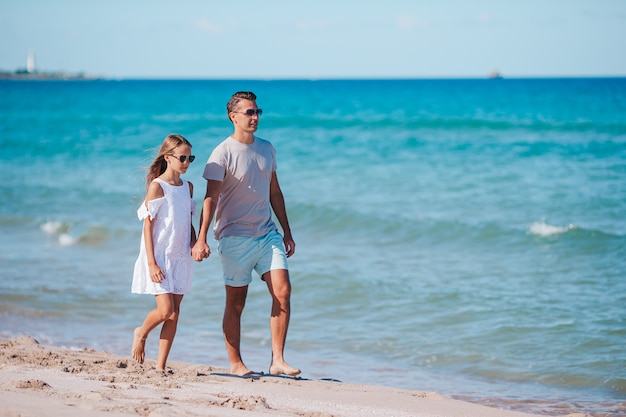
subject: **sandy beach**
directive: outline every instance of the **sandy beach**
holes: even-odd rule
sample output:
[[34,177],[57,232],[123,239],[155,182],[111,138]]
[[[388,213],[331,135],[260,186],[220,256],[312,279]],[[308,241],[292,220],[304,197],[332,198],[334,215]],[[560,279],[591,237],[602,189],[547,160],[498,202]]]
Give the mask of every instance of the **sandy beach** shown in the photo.
[[[35,339],[26,336],[0,342],[0,389],[1,416],[11,417],[58,416],[96,417],[105,416],[248,416],[349,417],[374,415],[378,416],[505,417],[522,417],[530,414],[492,408],[449,398],[434,392],[411,391],[371,385],[358,385],[329,380],[296,379],[276,376],[264,376],[253,379],[229,376],[226,369],[178,362],[168,363],[168,373],[157,372],[154,368],[154,360],[147,359],[144,365],[137,364],[132,359],[90,349],[74,350],[40,345]],[[570,414],[569,417],[583,417],[583,414]]]

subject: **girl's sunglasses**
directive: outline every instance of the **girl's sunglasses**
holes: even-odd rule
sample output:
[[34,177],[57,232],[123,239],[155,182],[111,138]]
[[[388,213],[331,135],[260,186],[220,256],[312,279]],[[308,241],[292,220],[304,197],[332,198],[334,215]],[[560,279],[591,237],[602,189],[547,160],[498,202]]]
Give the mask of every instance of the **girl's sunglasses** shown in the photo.
[[[182,163],[185,163],[187,160],[187,156],[185,155],[178,156],[171,154],[168,155],[171,156],[177,159]],[[190,155],[189,158],[189,163],[193,162],[195,159],[195,155]]]

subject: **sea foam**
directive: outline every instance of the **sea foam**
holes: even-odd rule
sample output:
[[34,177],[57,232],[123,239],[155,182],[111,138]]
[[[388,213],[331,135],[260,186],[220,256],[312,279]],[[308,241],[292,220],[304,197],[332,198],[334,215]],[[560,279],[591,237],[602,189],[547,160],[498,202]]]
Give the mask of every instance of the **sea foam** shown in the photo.
[[68,246],[72,245],[76,243],[77,239],[73,237],[68,233],[70,229],[70,225],[66,223],[59,221],[47,221],[40,226],[41,230],[45,233],[52,236],[57,236],[59,244],[63,246]]
[[63,223],[60,221],[50,221],[43,223],[40,227],[42,231],[48,234],[53,235],[59,234],[64,232],[68,230],[68,226]]
[[529,229],[529,233],[540,236],[552,236],[552,235],[564,233],[574,228],[575,227],[571,224],[565,227],[551,225],[542,221],[540,222],[535,222],[530,225]]

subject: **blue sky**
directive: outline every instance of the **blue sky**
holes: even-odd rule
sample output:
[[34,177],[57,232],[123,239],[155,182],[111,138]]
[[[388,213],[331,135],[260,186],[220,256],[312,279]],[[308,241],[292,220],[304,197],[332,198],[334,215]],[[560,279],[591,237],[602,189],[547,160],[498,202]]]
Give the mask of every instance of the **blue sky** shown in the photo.
[[84,72],[91,75],[126,78],[241,78],[264,79],[304,78],[388,78],[483,77],[497,69],[506,77],[626,76],[626,0],[476,0],[472,1],[432,0],[343,1],[339,0],[256,0],[177,0],[115,0],[101,1],[67,0],[6,0],[0,2],[0,69],[11,71],[25,67],[28,51],[34,51],[38,71]]

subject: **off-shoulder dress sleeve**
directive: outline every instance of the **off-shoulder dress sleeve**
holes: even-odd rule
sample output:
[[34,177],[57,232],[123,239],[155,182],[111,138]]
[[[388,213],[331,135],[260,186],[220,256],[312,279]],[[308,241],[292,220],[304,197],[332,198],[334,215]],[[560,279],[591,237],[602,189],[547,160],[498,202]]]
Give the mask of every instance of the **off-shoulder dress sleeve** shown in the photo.
[[150,216],[150,220],[154,219],[160,209],[165,201],[165,197],[161,197],[153,200],[148,201],[147,208],[145,202],[145,201],[141,204],[137,211],[137,215],[139,220],[143,221],[146,217]]

